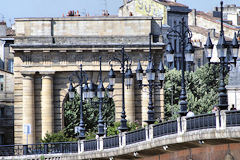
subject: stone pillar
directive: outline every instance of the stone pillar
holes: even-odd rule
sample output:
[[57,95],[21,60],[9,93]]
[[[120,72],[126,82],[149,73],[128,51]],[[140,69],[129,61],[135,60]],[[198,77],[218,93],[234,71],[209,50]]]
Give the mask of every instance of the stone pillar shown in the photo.
[[54,122],[54,116],[53,111],[54,113],[53,98],[53,75],[49,74],[44,74],[42,77],[42,85],[41,102],[41,110],[42,128],[42,138],[44,138],[46,133],[53,133],[54,131],[54,125],[53,120]]
[[226,87],[228,96],[228,100],[229,110],[233,104],[238,111],[240,108],[240,73],[239,75],[240,71],[240,59],[238,59],[237,62],[237,66],[232,68],[232,69],[229,74],[229,76],[228,85]]
[[27,124],[30,124],[31,126],[31,134],[28,135],[28,137],[27,136],[26,134],[23,133],[22,144],[26,144],[27,142],[27,138],[28,138],[28,145],[29,144],[34,144],[35,142],[35,113],[34,96],[34,79],[33,75],[24,75],[23,80],[23,101],[23,116],[23,126]]
[[[148,94],[149,90],[148,87],[142,87],[141,94],[141,106],[142,110],[141,108],[142,114],[142,126],[145,126],[143,125],[148,123],[145,122],[144,121],[148,120],[148,113],[147,115],[148,110],[149,96],[149,92]],[[148,82],[146,78],[147,77],[143,77],[143,84],[148,84]]]
[[132,85],[133,86],[131,86],[127,88],[127,86],[125,86],[125,104],[126,118],[128,121],[133,122],[135,121],[135,100],[134,85],[134,81]]
[[165,116],[164,115],[164,88],[161,88],[160,91],[160,110],[161,114],[160,117],[161,115],[161,120],[164,120]]

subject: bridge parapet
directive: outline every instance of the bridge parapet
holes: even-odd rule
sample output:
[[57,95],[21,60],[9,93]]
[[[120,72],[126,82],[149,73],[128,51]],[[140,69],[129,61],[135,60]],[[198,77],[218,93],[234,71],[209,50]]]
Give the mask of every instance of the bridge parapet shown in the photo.
[[[164,153],[168,150],[175,151],[183,149],[183,145],[187,148],[191,148],[200,147],[204,143],[209,145],[216,144],[233,143],[240,142],[240,111],[221,111],[221,112],[199,115],[192,117],[183,117],[176,120],[162,123],[155,125],[151,125],[141,129],[131,132],[125,132],[115,136],[99,138],[90,140],[79,141],[78,146],[78,153],[57,155],[59,157],[74,156],[78,159],[102,159],[112,157],[118,157],[116,158],[129,156],[129,159],[136,157],[135,153],[139,153],[142,155],[147,154],[147,155],[155,153]],[[44,147],[40,147],[45,151],[38,153],[44,154],[48,157],[50,157],[51,152],[47,153],[48,149]],[[21,159],[21,157],[12,157],[9,159]],[[24,153],[28,153],[29,149],[27,149]],[[56,154],[51,156],[56,158]],[[39,154],[38,158],[41,156]],[[3,158],[7,159],[6,157]]]
[[[89,152],[82,151],[81,153],[83,157],[88,158],[98,158],[105,157],[107,152],[108,157],[112,157],[136,152],[141,152],[141,150],[151,150],[151,148],[159,147],[163,147],[163,151],[165,149],[164,146],[170,145],[178,143],[183,143],[197,141],[197,142],[208,139],[224,139],[228,137],[232,139],[236,138],[240,138],[240,135],[237,136],[237,133],[240,133],[240,128],[235,126],[240,126],[240,111],[221,111],[219,112],[199,115],[192,117],[183,117],[176,119],[178,120],[169,121],[155,125],[151,125],[141,129],[131,132],[126,132],[118,134],[119,148],[116,144],[116,137],[115,142],[111,144],[109,143],[107,148],[104,148],[99,154],[95,153],[94,156],[86,156],[91,154],[93,152]],[[231,135],[225,133],[227,128],[233,131]],[[106,143],[107,138],[103,138],[103,141],[96,141],[102,144]],[[158,139],[162,139],[161,143],[155,143],[160,140]],[[230,127],[236,127],[234,128],[228,128]]]

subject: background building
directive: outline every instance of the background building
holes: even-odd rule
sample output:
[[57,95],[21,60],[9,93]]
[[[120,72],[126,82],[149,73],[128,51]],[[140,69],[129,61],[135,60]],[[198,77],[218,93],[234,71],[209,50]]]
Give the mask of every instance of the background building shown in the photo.
[[12,144],[14,143],[13,138],[14,130],[13,132],[14,127],[13,118],[14,93],[13,95],[14,90],[14,86],[13,65],[13,55],[10,51],[10,44],[14,44],[14,32],[11,28],[7,28],[6,23],[4,22],[0,22],[0,144]]
[[[186,24],[187,26],[188,24],[188,13],[192,11],[188,7],[173,0],[134,0],[130,1],[125,1],[124,5],[120,7],[118,16],[148,16],[159,17],[163,17],[162,24],[164,26],[168,29],[168,28],[178,24],[182,21],[183,17]],[[174,67],[178,70],[182,69],[181,68],[181,44],[180,39],[176,37],[172,37],[170,40],[174,50],[175,50],[175,57],[174,64],[168,67],[172,68],[173,67]],[[165,41],[163,42],[167,43],[166,32],[168,31],[159,29],[159,31],[160,32],[153,36],[155,37],[154,41],[157,42],[159,33],[162,33],[161,35],[162,35]],[[194,64],[189,64],[192,65]]]

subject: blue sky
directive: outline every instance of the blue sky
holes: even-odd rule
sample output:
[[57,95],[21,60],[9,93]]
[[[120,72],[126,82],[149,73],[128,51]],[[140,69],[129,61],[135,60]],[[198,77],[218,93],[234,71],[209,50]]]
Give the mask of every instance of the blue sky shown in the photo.
[[[4,20],[9,23],[10,19],[13,24],[14,18],[21,17],[60,17],[65,14],[70,10],[79,10],[80,14],[87,13],[91,15],[100,15],[103,9],[107,8],[110,14],[117,14],[118,7],[122,5],[123,0],[1,0],[0,11],[0,21],[4,15]],[[220,0],[177,0],[177,2],[187,5],[191,8],[195,8],[198,10],[207,11],[211,10],[216,6],[220,6]],[[224,4],[236,4],[240,7],[240,0],[224,0]]]

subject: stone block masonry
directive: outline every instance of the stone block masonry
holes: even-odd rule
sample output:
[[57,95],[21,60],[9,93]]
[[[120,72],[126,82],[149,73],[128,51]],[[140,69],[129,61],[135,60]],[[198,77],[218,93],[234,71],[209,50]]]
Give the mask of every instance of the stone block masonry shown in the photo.
[[[28,123],[32,124],[34,133],[30,136],[31,142],[36,143],[48,133],[57,132],[64,128],[64,124],[63,113],[64,109],[63,104],[67,99],[68,87],[69,83],[68,78],[74,71],[79,70],[79,65],[83,64],[83,70],[87,72],[90,80],[91,78],[96,84],[98,79],[99,64],[98,60],[99,56],[103,57],[102,67],[104,79],[106,77],[110,67],[108,63],[111,58],[115,57],[121,57],[120,52],[123,45],[125,46],[126,52],[132,59],[132,70],[135,71],[138,61],[141,59],[144,70],[147,65],[149,48],[148,35],[161,27],[160,24],[161,18],[154,20],[150,17],[130,17],[126,18],[122,17],[90,17],[86,18],[82,17],[69,17],[65,18],[36,18],[16,19],[16,33],[15,44],[11,46],[14,53],[14,74],[15,106],[14,110],[15,118],[15,144],[21,144],[26,142],[23,133],[23,124]],[[147,105],[148,94],[139,89],[135,81],[135,85],[129,89],[126,88],[126,109],[127,119],[131,121],[138,121],[142,122],[146,119]],[[120,119],[122,103],[121,97],[121,83],[120,64],[117,62],[112,62],[117,75],[116,84],[114,93],[115,113],[116,122]],[[155,101],[156,118],[159,118],[163,113],[163,90],[155,91],[154,103]],[[163,54],[164,44],[160,42],[153,44],[152,49],[155,63],[157,68]],[[108,80],[104,80],[104,88],[108,85]]]

